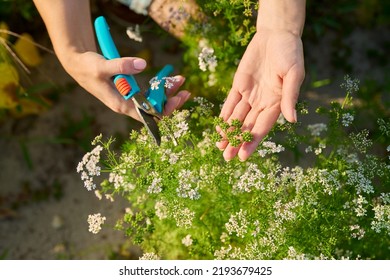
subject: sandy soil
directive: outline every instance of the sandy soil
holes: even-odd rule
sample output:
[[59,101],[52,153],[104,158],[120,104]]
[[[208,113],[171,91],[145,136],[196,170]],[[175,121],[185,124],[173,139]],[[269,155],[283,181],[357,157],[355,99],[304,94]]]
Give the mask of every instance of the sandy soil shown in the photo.
[[[114,113],[77,85],[68,90],[62,91],[57,102],[47,111],[39,115],[20,119],[9,119],[0,124],[0,145],[1,149],[0,162],[0,259],[106,259],[120,251],[122,255],[128,258],[137,258],[139,251],[121,246],[127,242],[122,232],[113,231],[112,226],[128,205],[119,199],[113,202],[104,199],[100,202],[92,192],[87,192],[75,168],[85,152],[78,143],[57,143],[63,127],[69,124],[69,118],[76,123],[81,123],[87,114],[92,119],[83,130],[77,131],[81,136],[74,135],[76,139],[81,139],[88,142],[101,132],[105,135],[127,136],[133,124],[128,118]],[[330,62],[332,54],[328,43],[333,39],[331,34],[316,46],[306,45],[306,59],[307,81],[316,76],[317,79],[334,78],[334,83],[315,91],[307,91],[304,86],[301,98],[306,99],[313,105],[338,96],[341,92],[338,85],[345,72],[334,70]],[[384,37],[379,29],[377,33],[360,31],[345,39],[345,43],[351,45],[352,51],[350,62],[354,64],[355,76],[363,78],[369,76],[381,78],[384,72],[374,61],[367,59],[365,53],[367,49],[377,49],[383,53],[383,42],[389,42],[389,38]],[[129,53],[136,53],[147,48],[152,54],[151,64],[158,66],[169,62],[180,66],[180,52],[172,53],[164,51],[166,45],[174,45],[175,41],[170,38],[157,38],[152,34],[145,36],[142,44],[131,42],[123,36],[124,41],[119,43],[129,47]],[[53,55],[45,55],[44,63],[34,73],[34,78],[43,80],[48,77],[59,86],[73,83],[71,78],[67,75]],[[106,226],[97,236],[88,232],[87,218],[89,214],[101,212],[107,217]],[[21,143],[25,143],[31,164],[26,159]],[[141,75],[138,82],[146,84],[149,78]],[[123,31],[123,26],[113,27],[114,32]]]

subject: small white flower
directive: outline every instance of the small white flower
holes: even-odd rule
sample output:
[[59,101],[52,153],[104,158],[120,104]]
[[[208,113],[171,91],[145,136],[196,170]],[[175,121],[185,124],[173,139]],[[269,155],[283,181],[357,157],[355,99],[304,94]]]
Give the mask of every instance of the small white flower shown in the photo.
[[141,35],[140,29],[138,24],[136,24],[135,27],[130,26],[126,28],[126,33],[130,39],[131,39],[138,42],[142,42],[143,40],[142,36]]
[[327,125],[323,123],[318,123],[316,124],[312,124],[307,126],[308,130],[310,131],[312,136],[320,136],[321,133],[327,131]]
[[309,153],[313,151],[313,147],[312,146],[308,146],[305,150],[305,153]]
[[284,147],[271,141],[264,141],[261,145],[259,150],[258,152],[261,157],[264,157],[268,154],[280,153],[284,151],[285,149]]
[[114,202],[114,197],[110,194],[105,194],[105,198],[111,202]]
[[188,235],[182,239],[182,244],[187,247],[191,246],[193,242],[192,238],[191,240],[191,235]]
[[160,259],[158,255],[152,252],[150,253],[145,252],[147,253],[145,253],[138,259],[141,260],[158,260]]
[[343,88],[349,93],[353,93],[358,91],[359,89],[359,85],[360,81],[357,79],[352,79],[349,75],[345,75],[344,78],[344,83],[340,84],[341,88]]
[[183,209],[184,208],[175,207],[174,211],[173,212],[173,218],[175,219],[177,227],[182,227],[187,229],[191,227],[192,227],[192,223],[195,216],[195,212],[192,211],[186,207]]
[[161,185],[162,179],[159,177],[157,177],[153,179],[152,184],[148,187],[147,192],[153,194],[153,193],[156,194],[161,192],[162,191],[162,187]]
[[79,162],[76,169],[78,173],[81,173],[81,180],[84,181],[84,186],[90,191],[96,188],[96,186],[93,182],[93,177],[95,176],[99,176],[100,174],[101,168],[98,164],[100,160],[100,153],[103,149],[103,147],[99,145],[98,145],[90,152],[86,153],[83,157],[81,162]]
[[242,209],[240,209],[240,211],[236,213],[231,215],[228,222],[225,225],[226,228],[230,236],[234,233],[239,237],[244,238],[246,233],[247,233],[248,222],[246,216],[246,211]]
[[346,113],[342,115],[342,119],[341,121],[343,126],[347,127],[353,122],[354,118],[354,116],[353,115],[349,113]]
[[155,208],[156,212],[155,213],[157,217],[161,220],[162,220],[168,217],[168,209],[166,205],[161,201],[157,201],[154,208]]
[[165,81],[164,86],[165,88],[170,89],[171,89],[178,80],[178,78],[174,77],[163,77],[162,79]]
[[277,120],[277,124],[282,125],[284,125],[286,123],[286,119],[284,117],[282,113],[280,113],[278,119]]
[[102,138],[102,134],[101,133],[95,137],[94,140],[92,140],[91,144],[94,145],[98,145],[96,144],[100,142]]
[[259,170],[258,165],[254,163],[250,163],[248,167],[245,171],[239,178],[238,182],[237,183],[233,185],[233,190],[237,192],[250,192],[254,189],[264,189],[264,183],[262,179],[266,176]]
[[101,229],[101,227],[104,223],[106,219],[106,217],[100,215],[102,214],[98,213],[97,214],[89,215],[87,220],[89,224],[89,231],[95,234],[99,233]]
[[94,192],[96,197],[100,200],[102,199],[102,195],[99,190],[95,190],[95,192]]
[[214,54],[214,49],[213,49],[209,47],[203,47],[198,57],[199,65],[200,70],[205,71],[209,70],[210,72],[214,72],[218,64],[216,56]]
[[193,175],[192,171],[183,169],[179,172],[178,177],[179,181],[179,185],[176,189],[176,191],[178,196],[184,198],[189,198],[192,200],[196,200],[200,198],[199,188],[198,186],[194,186],[192,185],[197,183],[198,179],[197,177]]
[[149,82],[150,85],[152,90],[156,90],[158,89],[161,82],[161,80],[159,80],[155,77],[153,77]]
[[355,238],[359,240],[363,238],[365,234],[365,230],[359,227],[361,226],[358,225],[351,225],[350,227],[351,233],[351,237],[354,238]]

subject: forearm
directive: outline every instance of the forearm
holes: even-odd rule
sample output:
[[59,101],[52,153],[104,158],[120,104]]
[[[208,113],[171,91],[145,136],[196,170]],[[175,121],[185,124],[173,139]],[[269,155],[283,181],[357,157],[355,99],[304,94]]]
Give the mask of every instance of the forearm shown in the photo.
[[305,19],[305,12],[306,0],[259,0],[259,12],[257,22],[257,29],[259,30],[263,28],[274,30],[281,30],[290,32],[298,36],[302,35]]
[[96,51],[96,46],[91,21],[90,5],[89,0],[33,0],[40,14],[44,21],[53,45],[55,51],[61,62],[65,67],[68,61],[71,57],[73,53],[82,53],[88,51]]

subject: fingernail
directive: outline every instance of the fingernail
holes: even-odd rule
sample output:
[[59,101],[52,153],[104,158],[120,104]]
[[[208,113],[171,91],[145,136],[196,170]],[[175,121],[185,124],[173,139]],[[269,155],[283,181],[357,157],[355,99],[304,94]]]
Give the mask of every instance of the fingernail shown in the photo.
[[135,59],[133,62],[134,68],[137,70],[143,70],[146,66],[146,61],[142,59]]

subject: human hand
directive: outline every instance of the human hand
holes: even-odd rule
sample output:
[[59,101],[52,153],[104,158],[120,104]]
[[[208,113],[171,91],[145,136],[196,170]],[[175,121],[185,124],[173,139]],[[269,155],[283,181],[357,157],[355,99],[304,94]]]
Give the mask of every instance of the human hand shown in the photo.
[[[93,95],[115,112],[122,114],[128,115],[136,120],[141,121],[140,117],[136,111],[134,103],[130,100],[125,100],[118,92],[112,81],[112,77],[118,74],[123,74],[132,75],[140,73],[146,66],[145,60],[134,57],[129,57],[107,60],[102,56],[94,52],[84,52],[75,54],[71,56],[71,60],[63,64],[68,73],[87,91]],[[174,84],[171,88],[166,90],[167,96],[167,100],[163,114],[170,115],[176,109],[181,107],[190,96],[189,92],[184,90],[177,92],[180,87],[184,82],[185,78],[181,76],[176,76]]]
[[281,112],[287,121],[296,123],[297,119],[295,108],[300,88],[305,76],[303,50],[302,42],[299,36],[290,32],[269,30],[264,28],[257,31],[246,50],[235,74],[232,87],[219,115],[230,124],[233,119],[238,119],[243,123],[242,130],[251,132],[253,136],[252,142],[245,142],[238,147],[234,147],[224,140],[217,143],[217,147],[223,151],[224,160],[231,160],[237,155],[243,161],[249,158],[260,142],[269,133]]

